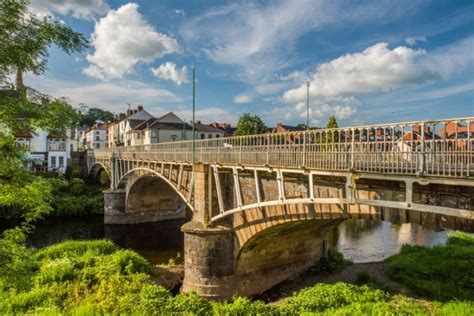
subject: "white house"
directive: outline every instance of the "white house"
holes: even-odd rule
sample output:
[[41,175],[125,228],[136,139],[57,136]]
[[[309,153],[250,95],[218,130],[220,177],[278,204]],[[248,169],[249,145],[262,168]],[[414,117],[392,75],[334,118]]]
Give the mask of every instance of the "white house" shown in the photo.
[[128,132],[139,124],[147,120],[154,118],[150,113],[143,109],[143,106],[139,106],[135,109],[128,110],[126,114],[122,113],[118,116],[116,121],[108,125],[108,147],[127,146],[131,144],[131,142],[126,142],[127,138],[126,136]]
[[96,123],[91,127],[83,131],[80,138],[81,143],[81,147],[88,149],[97,149],[104,148],[108,147],[107,137],[108,132],[107,127],[105,123]]
[[[127,132],[127,145],[139,145],[186,140],[192,139],[192,126],[181,119],[177,115],[172,112],[170,112],[160,117],[147,120],[140,123]],[[220,138],[224,136],[224,130],[210,125],[203,124],[199,121],[195,123],[195,131],[196,139]]]
[[28,151],[28,153],[25,160],[28,167],[37,171],[49,171],[64,174],[68,164],[71,158],[71,154],[73,146],[73,142],[70,131],[62,132],[39,130],[33,134],[29,132],[19,132],[15,134],[16,142],[25,146]]

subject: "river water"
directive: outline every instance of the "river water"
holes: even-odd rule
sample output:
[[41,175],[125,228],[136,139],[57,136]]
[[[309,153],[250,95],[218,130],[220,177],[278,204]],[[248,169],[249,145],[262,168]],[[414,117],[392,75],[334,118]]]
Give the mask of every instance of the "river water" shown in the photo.
[[[166,263],[172,258],[178,263],[182,262],[183,246],[183,235],[180,231],[180,227],[185,220],[175,220],[162,222],[127,225],[104,225],[102,216],[83,218],[56,218],[44,220],[36,224],[36,230],[28,237],[28,243],[36,247],[42,247],[69,239],[87,240],[105,238],[109,239],[121,247],[135,250],[154,264]],[[357,263],[380,261],[398,252],[403,244],[429,245],[442,244],[446,241],[447,231],[436,232],[427,230],[416,224],[393,224],[389,222],[374,220],[351,219],[340,224],[329,235],[329,245],[335,247],[347,258]],[[2,220],[0,224],[0,232],[16,223]]]

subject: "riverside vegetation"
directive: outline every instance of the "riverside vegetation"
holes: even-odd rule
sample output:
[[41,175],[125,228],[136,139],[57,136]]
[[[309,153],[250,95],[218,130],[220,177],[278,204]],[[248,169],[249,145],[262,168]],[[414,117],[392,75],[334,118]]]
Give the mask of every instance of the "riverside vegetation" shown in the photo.
[[[425,284],[422,288],[423,300],[400,295],[392,295],[378,288],[343,283],[319,284],[299,291],[280,305],[271,305],[239,296],[227,302],[211,302],[194,293],[173,295],[169,291],[153,282],[154,269],[145,259],[133,251],[121,249],[108,240],[80,241],[67,241],[41,249],[30,248],[24,244],[25,235],[19,228],[5,232],[0,242],[0,314],[30,313],[50,315],[59,314],[84,315],[107,314],[125,314],[148,315],[158,314],[235,315],[259,314],[266,315],[297,315],[307,313],[327,315],[472,315],[474,311],[472,296],[472,268],[474,253],[474,238],[466,234],[457,233],[450,235],[446,246],[406,248],[399,254],[389,259],[390,269],[399,280],[411,288],[418,290],[418,284]],[[438,287],[450,277],[460,290],[439,297]],[[441,274],[437,268],[426,269],[424,263],[405,265],[419,255],[428,263],[431,258],[431,266],[443,266]],[[466,269],[460,268],[448,271],[455,264],[466,265]],[[458,254],[453,257],[448,256],[454,251]],[[441,302],[426,299],[441,299]]]

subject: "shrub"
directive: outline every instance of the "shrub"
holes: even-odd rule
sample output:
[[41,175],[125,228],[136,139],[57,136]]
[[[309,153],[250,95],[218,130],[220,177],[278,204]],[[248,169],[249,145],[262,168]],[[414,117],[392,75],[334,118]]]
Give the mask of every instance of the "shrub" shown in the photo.
[[366,286],[359,286],[343,283],[336,283],[334,284],[318,284],[313,287],[301,290],[281,306],[283,312],[293,314],[299,314],[305,312],[322,312],[331,308],[337,308],[354,303],[370,303],[387,300],[388,294],[380,290],[370,288]]
[[67,241],[49,246],[40,250],[35,254],[35,258],[39,260],[49,259],[49,260],[61,258],[70,258],[79,257],[87,253],[99,256],[104,255],[111,254],[117,251],[118,247],[108,240],[91,240],[89,241]]
[[458,231],[453,231],[455,232],[450,232],[448,235],[447,243],[445,243],[449,246],[451,245],[468,246],[474,246],[474,235]]
[[459,300],[470,299],[474,298],[474,287],[471,286],[474,279],[474,248],[471,243],[471,236],[461,233],[455,233],[449,236],[447,246],[441,246],[428,247],[404,245],[400,253],[387,259],[389,276],[406,285],[420,295],[433,299],[444,301],[455,299]]
[[333,248],[329,248],[328,251],[327,257],[322,257],[318,263],[312,268],[312,271],[318,273],[333,273],[339,271],[348,266],[353,264],[350,260],[345,259],[341,253],[337,249]]
[[261,301],[252,301],[245,297],[236,297],[230,302],[217,302],[213,303],[213,311],[215,315],[236,315],[240,316],[249,315],[271,315],[276,314],[276,310],[273,306],[267,305]]

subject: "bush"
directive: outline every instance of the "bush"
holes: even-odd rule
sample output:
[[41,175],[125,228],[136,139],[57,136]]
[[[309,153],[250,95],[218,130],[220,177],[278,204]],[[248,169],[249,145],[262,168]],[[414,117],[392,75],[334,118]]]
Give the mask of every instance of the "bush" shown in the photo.
[[277,314],[277,309],[269,305],[267,305],[261,301],[252,301],[245,297],[236,297],[230,302],[219,302],[213,303],[213,311],[215,315],[236,315],[240,316],[249,315],[270,315]]
[[341,253],[337,249],[333,248],[329,248],[328,251],[327,257],[322,257],[318,263],[312,268],[312,271],[318,273],[334,273],[339,271],[352,264],[350,260],[345,259]]
[[428,298],[444,301],[453,300],[471,300],[474,296],[474,287],[472,286],[474,278],[474,248],[471,243],[472,236],[458,232],[450,235],[446,246],[441,246],[428,247],[404,245],[400,253],[387,259],[389,276],[408,286],[417,293]]
[[298,314],[306,312],[322,312],[331,308],[339,308],[354,303],[371,303],[388,300],[388,294],[380,290],[370,288],[366,286],[358,286],[339,282],[334,284],[318,284],[313,287],[301,290],[293,295],[293,297],[283,304],[281,308],[284,313],[294,314]]

